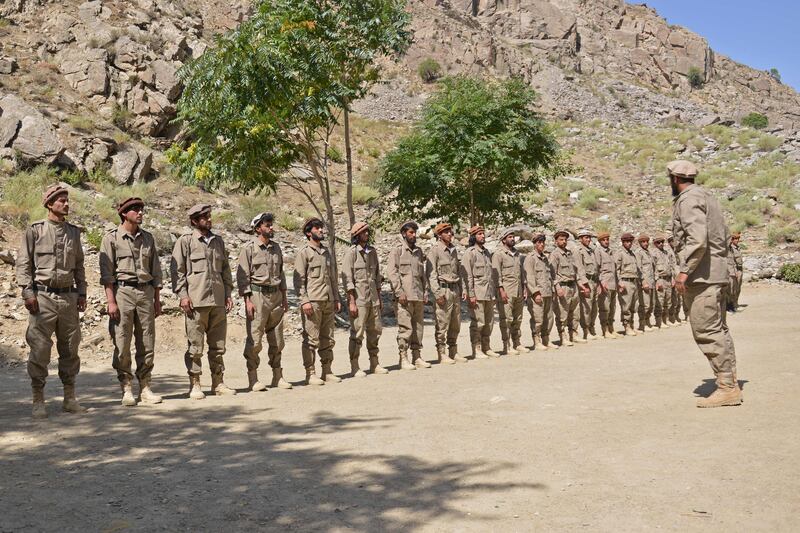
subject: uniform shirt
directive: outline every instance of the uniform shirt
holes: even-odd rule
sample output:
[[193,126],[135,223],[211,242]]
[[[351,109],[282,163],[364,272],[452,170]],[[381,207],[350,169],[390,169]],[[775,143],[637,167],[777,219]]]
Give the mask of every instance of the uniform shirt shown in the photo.
[[582,269],[587,277],[591,276],[596,280],[598,276],[599,270],[596,252],[594,246],[591,245],[587,246],[580,244],[578,248],[578,256],[581,262]]
[[665,249],[669,257],[672,271],[673,279],[677,277],[680,272],[679,267],[678,260],[674,250],[671,246],[665,246]]
[[383,279],[380,272],[379,260],[375,247],[356,245],[351,246],[345,253],[342,264],[342,279],[346,292],[355,291],[357,305],[380,304],[380,292]]
[[171,269],[173,290],[181,299],[189,297],[194,307],[224,306],[226,299],[231,297],[233,287],[232,272],[224,243],[220,237],[210,233],[206,238],[197,229],[191,233],[182,235],[177,241],[173,250]]
[[494,300],[496,291],[495,282],[492,266],[492,255],[485,247],[481,247],[476,244],[470,247],[465,254],[463,264],[465,281],[467,296],[471,298],[475,298],[480,301],[489,301]]
[[458,254],[456,247],[452,245],[446,246],[443,241],[439,240],[428,252],[427,271],[428,282],[431,290],[436,299],[444,295],[439,282],[454,283],[461,283],[462,269]]
[[660,251],[655,245],[651,254],[654,266],[655,275],[656,279],[666,279],[670,281],[672,280],[672,270],[673,268],[671,258],[666,250],[666,246]]
[[639,262],[642,284],[652,288],[655,282],[655,275],[653,258],[648,250],[638,247],[634,252]]
[[543,297],[552,297],[553,293],[554,271],[548,257],[543,253],[539,254],[535,249],[531,254],[526,257],[523,264],[524,268],[525,280],[529,297],[532,298],[538,293]]
[[308,303],[318,301],[336,301],[338,293],[338,286],[334,272],[334,266],[329,249],[323,245],[313,246],[308,243],[296,254],[294,268],[294,287],[302,305]]
[[728,245],[730,241],[728,229],[725,223],[720,205],[717,199],[700,186],[690,183],[674,200],[673,209],[673,233],[676,243],[676,250],[680,267],[680,272],[688,275],[687,283],[727,284],[729,280],[727,264]]
[[604,283],[608,290],[617,290],[617,275],[614,255],[609,248],[605,248],[601,245],[596,247],[599,269],[599,278],[602,283]]
[[550,260],[554,271],[554,276],[555,284],[571,282],[577,281],[580,285],[585,285],[588,281],[583,273],[582,267],[573,252],[566,248],[562,249],[557,246],[551,254]]
[[734,264],[737,271],[743,271],[743,255],[739,247],[730,243],[729,248],[729,255],[732,255]]
[[80,232],[79,228],[67,222],[55,222],[48,219],[32,223],[24,234],[17,259],[16,272],[17,283],[21,287],[23,300],[36,296],[36,284],[62,289],[76,286],[79,296],[85,297],[87,288],[84,264],[84,256],[80,241]]
[[520,298],[523,294],[523,259],[520,253],[515,249],[509,249],[506,245],[502,245],[492,256],[492,265],[494,272],[496,285],[503,288],[509,298]]
[[404,239],[400,243],[390,252],[387,265],[388,275],[394,296],[398,298],[404,295],[410,301],[423,301],[427,287],[427,279],[425,273],[427,258],[418,245],[412,249]]
[[153,236],[148,232],[140,228],[135,235],[132,235],[121,226],[107,232],[103,237],[99,256],[100,276],[100,282],[103,286],[120,282],[126,282],[144,284],[148,283],[159,289],[162,287],[162,274],[160,262]]
[[281,248],[277,242],[270,240],[268,244],[264,244],[258,235],[242,247],[239,255],[236,278],[239,294],[243,296],[252,294],[251,284],[255,285],[277,287],[282,291],[286,291],[287,287],[283,266],[283,258]]
[[618,281],[624,278],[640,280],[641,278],[641,273],[638,260],[634,252],[623,247],[617,252],[615,259],[617,277]]

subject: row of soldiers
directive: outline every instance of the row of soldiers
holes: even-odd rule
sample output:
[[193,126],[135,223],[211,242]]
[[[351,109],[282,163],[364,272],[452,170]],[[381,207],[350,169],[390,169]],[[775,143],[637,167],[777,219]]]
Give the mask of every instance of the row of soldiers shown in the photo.
[[[486,247],[486,231],[479,225],[469,229],[469,248],[461,254],[455,245],[453,225],[443,221],[433,228],[437,242],[426,254],[416,243],[419,224],[410,220],[400,226],[400,243],[390,251],[386,271],[397,316],[399,368],[413,370],[432,366],[422,355],[424,307],[431,295],[435,312],[435,339],[438,362],[444,364],[499,357],[489,343],[497,310],[505,354],[516,355],[530,351],[521,341],[523,307],[528,306],[535,349],[547,350],[599,338],[595,325],[599,316],[601,336],[615,339],[614,319],[617,299],[625,335],[637,335],[633,317],[638,316],[640,333],[681,323],[681,262],[674,253],[672,239],[658,234],[649,250],[649,236],[621,235],[622,249],[612,254],[609,233],[599,233],[595,247],[590,230],[579,231],[576,251],[567,245],[570,233],[561,229],[554,234],[555,249],[546,254],[544,233],[533,236],[534,251],[524,257],[516,248],[516,233],[509,229],[500,234],[500,247],[493,255]],[[268,386],[259,380],[260,355],[265,337],[273,387],[291,389],[282,372],[283,318],[289,307],[282,251],[274,236],[272,214],[262,212],[251,221],[255,236],[240,250],[235,282],[224,241],[212,231],[211,206],[200,204],[187,211],[192,230],[176,240],[171,259],[172,291],[179,296],[188,344],[184,357],[189,380],[189,398],[204,399],[200,384],[203,354],[207,354],[213,394],[237,394],[224,383],[227,315],[232,310],[234,289],[244,300],[247,332],[244,350],[250,391],[264,391]],[[30,318],[26,337],[30,350],[28,369],[32,384],[34,418],[47,417],[43,394],[54,333],[57,340],[60,379],[64,385],[63,410],[74,413],[86,411],[75,396],[75,379],[79,371],[80,313],[86,306],[86,283],[79,229],[65,221],[69,211],[69,190],[55,184],[42,197],[49,217],[30,226],[24,236],[16,274]],[[128,198],[117,207],[122,224],[103,235],[100,254],[100,281],[106,292],[110,335],[114,344],[113,365],[121,385],[123,406],[163,401],[150,387],[154,363],[155,319],[161,312],[162,269],[153,236],[141,227],[145,205],[141,198]],[[325,244],[325,223],[314,216],[302,224],[307,243],[294,257],[294,286],[300,301],[302,324],[302,353],[306,384],[319,385],[342,380],[333,373],[334,315],[342,310],[335,261]],[[370,373],[387,373],[379,363],[378,344],[382,329],[381,269],[367,223],[358,222],[351,229],[352,246],[345,252],[340,271],[350,320],[349,351],[352,377],[366,376],[359,363],[362,343],[366,339]],[[458,352],[462,301],[467,302],[471,351],[468,357]],[[738,296],[741,275],[732,275],[727,294]],[[549,342],[554,322],[559,344]],[[133,396],[134,375],[139,383],[139,398]],[[318,377],[316,358],[320,358],[321,373]]]

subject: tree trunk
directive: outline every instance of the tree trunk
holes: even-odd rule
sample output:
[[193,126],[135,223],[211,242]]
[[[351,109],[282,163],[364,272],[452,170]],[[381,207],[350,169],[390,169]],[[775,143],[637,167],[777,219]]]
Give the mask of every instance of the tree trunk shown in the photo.
[[349,103],[345,102],[344,112],[343,110],[344,120],[345,154],[347,175],[346,192],[347,207],[350,225],[353,226],[356,221],[353,206],[353,176],[352,155],[350,133],[349,111],[348,109]]

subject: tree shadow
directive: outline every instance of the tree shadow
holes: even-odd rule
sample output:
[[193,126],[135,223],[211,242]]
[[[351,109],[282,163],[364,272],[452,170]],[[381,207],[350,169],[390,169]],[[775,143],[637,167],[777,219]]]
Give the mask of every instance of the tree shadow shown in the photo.
[[[694,394],[699,397],[707,397],[716,390],[716,379],[704,379],[703,382],[694,389]],[[749,381],[740,379],[738,382],[740,389],[744,390],[745,386]]]
[[[433,462],[410,455],[382,453],[380,441],[366,449],[348,443],[381,438],[379,431],[395,425],[397,420],[377,416],[343,417],[320,409],[303,422],[276,421],[270,408],[186,400],[133,408],[119,407],[117,395],[111,395],[107,380],[92,374],[82,377],[81,400],[94,410],[82,416],[58,413],[61,389],[55,378],[48,385],[50,419],[32,421],[27,395],[21,400],[21,384],[3,391],[0,407],[0,433],[5,444],[0,450],[0,498],[3,502],[2,530],[70,531],[103,530],[147,530],[188,531],[274,529],[386,531],[408,530],[451,519],[464,519],[465,512],[453,505],[472,496],[495,499],[510,491],[545,489],[545,484],[502,482],[503,472],[513,472],[518,466],[508,462],[468,462],[451,459]],[[468,519],[485,529],[503,516],[472,512]],[[159,387],[169,390],[184,380],[177,378],[159,379]]]

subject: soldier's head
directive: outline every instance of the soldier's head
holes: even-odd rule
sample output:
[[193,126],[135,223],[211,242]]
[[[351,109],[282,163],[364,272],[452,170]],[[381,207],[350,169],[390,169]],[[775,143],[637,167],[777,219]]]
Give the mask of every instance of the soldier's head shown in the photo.
[[678,196],[688,185],[693,183],[698,173],[696,166],[691,162],[683,160],[676,160],[667,164],[667,171],[670,182],[673,197]]
[[567,244],[569,233],[565,230],[558,230],[554,235],[555,242],[558,247],[565,250]]
[[138,225],[142,224],[145,205],[142,199],[137,197],[131,197],[121,202],[118,207],[118,214],[120,217],[122,223],[127,222],[131,224]]
[[515,232],[507,228],[500,236],[500,240],[503,245],[510,249],[514,249],[516,239],[515,236]]
[[267,212],[263,212],[254,217],[251,222],[251,226],[255,234],[268,241],[274,237],[274,231],[273,227],[274,221],[274,214]]
[[211,231],[212,226],[212,219],[211,215],[212,207],[207,204],[198,204],[189,209],[188,214],[191,226],[203,232]]
[[309,217],[304,223],[303,228],[303,232],[307,239],[319,243],[324,239],[325,233],[324,224],[322,220],[316,217]]
[[648,235],[644,234],[640,234],[638,238],[638,240],[639,244],[642,249],[647,250],[649,247],[650,239]]
[[598,242],[602,247],[607,249],[609,247],[610,241],[610,234],[607,232],[600,232],[598,235]]
[[370,229],[367,223],[363,222],[356,222],[351,229],[351,243],[363,246],[365,246],[368,244],[370,236]]
[[59,184],[55,184],[48,187],[43,194],[42,203],[55,218],[62,219],[69,214],[69,194],[67,189]]
[[403,239],[407,242],[409,246],[414,247],[416,243],[418,227],[418,224],[415,222],[410,220],[405,222],[401,225],[400,232]]
[[583,229],[578,233],[578,237],[581,244],[587,247],[591,244],[591,240],[593,235],[592,232],[587,229]]
[[631,233],[622,233],[621,240],[622,246],[627,250],[631,249],[633,243],[634,237]]
[[671,236],[668,236],[666,240],[670,247],[670,248],[674,249],[675,248],[675,244],[674,237],[670,235]]
[[739,242],[740,242],[741,234],[740,232],[734,232],[731,234],[731,238],[730,240],[732,245],[738,246]]
[[546,240],[546,236],[542,233],[537,233],[533,238],[534,247],[536,251],[540,254],[544,252]]
[[482,246],[485,244],[485,232],[484,228],[478,225],[476,225],[469,229],[469,245],[471,246],[475,245]]
[[660,235],[658,235],[654,237],[653,243],[656,248],[660,250],[663,250],[665,241],[664,237]]
[[434,233],[437,239],[441,240],[448,247],[452,242],[454,234],[453,229],[451,224],[446,222],[439,222],[434,228]]

